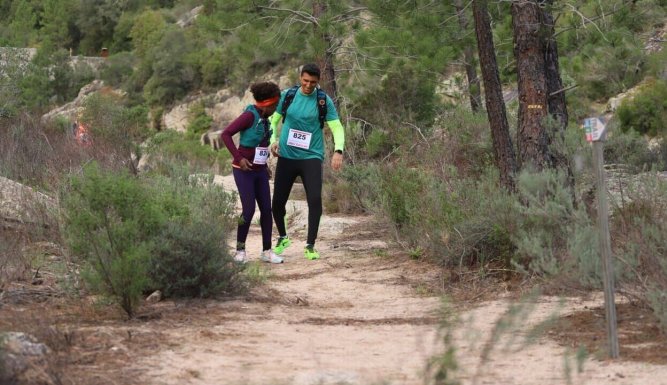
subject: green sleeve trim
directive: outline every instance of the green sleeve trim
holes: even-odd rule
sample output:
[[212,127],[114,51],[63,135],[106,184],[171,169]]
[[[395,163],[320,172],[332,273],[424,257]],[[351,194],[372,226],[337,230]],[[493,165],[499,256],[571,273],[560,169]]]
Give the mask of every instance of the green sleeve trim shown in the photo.
[[345,131],[340,119],[334,119],[336,120],[327,121],[327,124],[331,130],[333,135],[334,143],[334,151],[337,150],[343,151],[344,149],[345,135]]
[[272,134],[270,140],[270,144],[272,144],[277,141],[278,137],[277,136],[277,128],[279,123],[282,118],[281,114],[277,112],[273,112],[275,113],[269,118],[271,130],[272,130]]

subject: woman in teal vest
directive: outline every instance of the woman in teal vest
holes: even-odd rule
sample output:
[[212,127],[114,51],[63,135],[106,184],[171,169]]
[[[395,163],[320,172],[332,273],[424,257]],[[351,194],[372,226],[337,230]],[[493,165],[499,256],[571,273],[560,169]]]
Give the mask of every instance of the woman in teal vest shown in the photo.
[[[271,201],[267,163],[269,155],[269,142],[271,135],[270,124],[267,119],[274,113],[280,97],[280,88],[273,82],[260,82],[252,85],[250,89],[256,102],[246,107],[245,111],[224,129],[221,135],[223,141],[233,158],[233,174],[238,190],[242,206],[242,213],[237,229],[237,242],[235,260],[242,263],[247,261],[245,245],[249,229],[255,210],[255,201],[258,205],[260,210],[260,221],[262,232],[263,250],[260,257],[262,261],[273,263],[282,263],[283,259],[274,253],[271,248],[272,224]],[[239,147],[236,147],[232,138],[236,133],[240,133]]]

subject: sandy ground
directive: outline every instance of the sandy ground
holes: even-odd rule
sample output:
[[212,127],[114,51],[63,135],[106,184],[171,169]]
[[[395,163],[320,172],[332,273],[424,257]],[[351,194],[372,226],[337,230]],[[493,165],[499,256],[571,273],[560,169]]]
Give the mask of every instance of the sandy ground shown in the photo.
[[[404,258],[387,257],[386,246],[371,218],[323,217],[318,245],[323,259],[310,262],[302,257],[306,228],[303,202],[294,202],[290,231],[295,242],[286,252],[287,262],[282,265],[265,265],[270,271],[270,279],[254,300],[213,304],[205,313],[206,321],[196,318],[162,331],[162,338],[170,341],[149,357],[132,362],[133,367],[146,384],[403,384],[407,385],[428,383],[426,368],[429,361],[444,350],[443,336],[446,330],[439,329],[440,298],[421,290],[420,280],[432,282],[438,274],[436,266],[424,272],[424,264]],[[534,327],[544,321],[586,307],[599,306],[602,299],[563,299],[542,296],[517,303],[500,294],[498,299],[469,306],[453,304],[459,323],[451,331],[459,368],[454,376],[465,384],[667,384],[667,367],[633,362],[613,361],[589,357],[579,365],[575,356],[576,348],[560,346],[542,332],[530,337]],[[259,229],[254,225],[248,243],[249,254],[257,256],[261,248]],[[514,314],[508,326],[497,320]]]
[[[287,262],[281,265],[263,265],[270,269],[270,277],[266,286],[258,290],[259,301],[242,302],[235,301],[213,305],[208,311],[209,322],[202,325],[198,322],[163,331],[163,338],[177,342],[177,346],[166,348],[148,358],[135,363],[136,368],[149,368],[143,377],[148,384],[333,384],[343,383],[376,384],[385,383],[422,384],[424,364],[439,348],[435,343],[439,298],[419,296],[412,287],[401,283],[402,275],[410,267],[375,255],[371,249],[361,253],[350,249],[361,248],[360,241],[343,243],[323,235],[317,244],[323,259],[309,262],[301,255],[304,245],[301,232],[294,232],[295,241],[286,252]],[[257,256],[261,248],[260,235],[258,230],[251,232],[247,250]]]

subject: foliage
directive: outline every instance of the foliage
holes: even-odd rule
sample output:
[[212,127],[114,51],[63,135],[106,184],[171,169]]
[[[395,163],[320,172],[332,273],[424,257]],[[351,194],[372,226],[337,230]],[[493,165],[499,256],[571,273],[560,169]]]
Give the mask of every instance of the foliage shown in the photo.
[[614,209],[611,224],[613,253],[615,260],[620,289],[627,295],[651,307],[661,324],[663,330],[667,330],[667,310],[664,305],[664,299],[667,294],[667,252],[667,204],[667,182],[652,172],[638,176],[626,191],[626,198],[619,207]]
[[153,198],[152,192],[142,186],[140,182],[126,173],[115,174],[103,171],[97,165],[93,164],[84,168],[84,173],[80,176],[73,176],[70,187],[63,196],[65,212],[65,236],[73,253],[82,257],[89,263],[91,270],[85,277],[94,290],[113,298],[131,318],[136,311],[142,292],[149,284],[147,275],[148,263],[156,238],[171,213],[158,200]]
[[80,1],[77,16],[76,24],[81,34],[81,38],[79,44],[79,51],[88,55],[97,56],[102,48],[110,46],[114,35],[114,30],[123,12],[123,8],[118,1],[108,0],[94,1],[87,0]]
[[604,159],[607,164],[620,164],[630,166],[632,171],[638,172],[655,168],[663,169],[667,166],[664,162],[664,151],[661,147],[651,146],[649,140],[632,129],[624,132],[614,131],[609,137],[605,144],[604,151]]
[[227,292],[237,292],[243,283],[240,273],[243,269],[239,264],[235,264],[228,253],[215,224],[207,222],[193,223],[182,225],[168,225],[162,236],[162,241],[156,249],[151,266],[151,276],[157,287],[163,288],[165,297],[208,297]]
[[179,29],[172,29],[166,30],[156,45],[147,54],[150,61],[151,74],[144,87],[143,96],[150,105],[167,105],[186,95],[195,81],[195,70],[186,60],[186,55],[191,50],[184,33]]
[[74,68],[69,62],[69,54],[64,50],[43,49],[38,51],[30,64],[26,67],[23,77],[19,80],[20,98],[22,105],[32,109],[46,107],[53,103],[61,103],[72,100],[77,94],[82,86],[90,82],[93,78],[93,71],[84,63]]
[[192,179],[180,173],[175,173],[176,178],[154,177],[144,179],[131,176],[126,171],[116,172],[103,170],[94,163],[84,167],[82,175],[73,175],[69,186],[62,194],[65,217],[64,234],[73,253],[83,258],[90,267],[86,276],[91,289],[114,299],[131,318],[135,313],[142,293],[149,288],[159,288],[169,296],[206,296],[235,293],[246,287],[239,266],[232,263],[225,249],[227,235],[232,227],[235,200],[233,196],[208,182],[202,184],[198,178]]
[[107,160],[118,165],[126,165],[134,171],[134,161],[130,160],[133,154],[141,156],[141,149],[137,144],[148,137],[148,115],[147,110],[144,106],[126,107],[121,97],[112,93],[96,93],[85,99],[83,112],[78,120],[86,125],[92,137],[93,146],[99,149],[105,148],[104,152],[99,155],[111,155]]
[[47,125],[28,115],[21,114],[10,118],[0,119],[0,175],[29,186],[34,187],[41,191],[52,192],[56,191],[66,173],[73,168],[76,168],[90,159],[89,155],[85,151],[75,144],[68,132],[55,125]]
[[150,167],[158,173],[162,174],[169,175],[172,163],[179,163],[187,165],[192,171],[198,172],[222,174],[231,171],[231,161],[228,151],[215,151],[209,146],[203,146],[199,139],[174,131],[164,131],[158,133],[151,138],[146,149],[146,153],[150,156]]
[[206,113],[204,101],[199,103],[197,103],[191,107],[189,112],[190,118],[190,122],[188,126],[188,133],[193,137],[199,138],[202,134],[210,130],[212,126],[213,122],[213,118]]
[[516,233],[512,237],[512,241],[516,246],[516,263],[531,272],[553,277],[564,275],[576,278],[583,283],[598,286],[600,281],[599,265],[597,261],[597,240],[592,222],[585,210],[574,206],[570,190],[566,186],[566,175],[553,171],[538,173],[522,172],[517,181],[518,196],[514,208],[519,214]]
[[114,87],[128,88],[129,84],[128,83],[131,77],[134,67],[136,64],[136,58],[132,53],[126,52],[120,52],[122,53],[114,54],[109,56],[100,70],[100,78],[107,84]]
[[633,130],[641,134],[645,134],[653,137],[658,136],[667,137],[667,80],[656,80],[645,83],[633,97],[626,98],[619,107],[617,111],[618,118],[620,122],[620,126],[623,131]]
[[409,143],[411,139],[417,138],[417,132],[425,132],[427,135],[436,115],[435,83],[429,82],[419,82],[420,74],[408,68],[399,71],[388,73],[386,77],[381,83],[378,89],[369,89],[359,96],[359,102],[353,113],[354,117],[366,123],[363,128],[366,143],[365,150],[368,156],[373,157],[384,156],[401,144]]
[[213,185],[210,179],[184,175],[187,168],[181,168],[170,178],[156,178],[152,180],[160,191],[168,191],[187,206],[187,215],[173,218],[162,231],[159,242],[151,259],[150,275],[155,286],[161,289],[166,297],[208,297],[228,293],[236,293],[245,288],[246,283],[240,274],[244,269],[233,262],[226,245],[227,237],[234,226],[235,198],[232,194],[224,191],[222,187]]
[[323,203],[327,212],[332,213],[336,212],[349,214],[373,212],[377,207],[377,203],[380,196],[378,189],[380,182],[380,168],[373,164],[360,164],[345,167],[339,174],[332,175],[327,181],[324,187],[324,196]]

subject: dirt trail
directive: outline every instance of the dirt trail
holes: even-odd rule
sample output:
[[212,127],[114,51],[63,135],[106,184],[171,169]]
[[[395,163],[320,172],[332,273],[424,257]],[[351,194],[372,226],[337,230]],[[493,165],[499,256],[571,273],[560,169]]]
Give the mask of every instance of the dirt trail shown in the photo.
[[[435,350],[434,341],[439,300],[433,297],[420,297],[411,287],[404,284],[406,266],[372,254],[374,250],[352,251],[364,248],[365,241],[342,241],[348,236],[322,234],[318,242],[322,260],[310,262],[303,257],[302,232],[293,230],[294,244],[286,251],[287,263],[280,265],[263,265],[270,269],[270,277],[266,286],[258,290],[250,302],[236,301],[210,304],[205,319],[192,319],[190,323],[163,331],[162,338],[174,344],[149,357],[150,363],[142,361],[136,363],[136,368],[150,368],[144,378],[152,384],[309,384],[361,383],[366,384],[386,382],[406,384],[422,384],[421,372],[427,359]],[[252,229],[248,242],[248,252],[257,258],[261,247],[259,229]],[[369,218],[354,218],[358,225],[345,225],[345,233],[359,240],[359,230]],[[337,219],[323,218],[323,229]]]
[[[333,384],[424,384],[425,370],[428,360],[443,349],[442,337],[438,335],[438,313],[441,302],[437,296],[425,296],[420,282],[433,282],[438,273],[437,268],[405,258],[387,257],[386,245],[379,234],[384,233],[369,217],[323,217],[318,245],[323,259],[309,262],[302,256],[306,227],[305,202],[291,201],[290,233],[295,241],[286,252],[287,262],[282,265],[264,265],[271,271],[267,284],[255,291],[248,301],[214,302],[185,309],[179,317],[165,316],[151,323],[151,330],[160,329],[158,349],[142,359],[135,360],[128,370],[140,375],[140,383],[161,385],[166,384],[292,384],[296,385]],[[575,358],[565,355],[567,348],[542,335],[526,346],[521,346],[528,327],[556,314],[563,315],[585,307],[600,306],[600,298],[588,300],[541,297],[532,303],[532,310],[519,317],[527,326],[518,331],[509,332],[493,346],[488,361],[481,365],[480,357],[486,343],[491,340],[496,322],[507,310],[510,302],[507,298],[484,302],[459,313],[460,325],[453,333],[459,367],[457,374],[464,384],[588,384],[667,384],[667,366],[588,359],[579,374]],[[253,225],[248,242],[248,252],[257,260],[261,247],[259,228]],[[163,309],[175,306],[167,302],[157,305]]]
[[[287,262],[281,265],[263,265],[269,273],[267,284],[257,287],[248,297],[229,301],[208,300],[170,301],[144,305],[139,318],[129,322],[107,317],[98,322],[69,323],[76,329],[70,353],[72,358],[69,370],[82,374],[76,384],[207,385],[361,385],[384,384],[416,385],[425,383],[425,370],[428,360],[443,350],[442,336],[438,334],[440,299],[432,288],[440,273],[438,267],[392,254],[385,242],[389,234],[369,217],[323,216],[317,246],[323,258],[317,261],[309,261],[302,257],[306,227],[305,202],[291,201],[289,227],[294,243],[286,252]],[[452,335],[459,369],[456,373],[464,385],[475,384],[620,384],[667,385],[667,366],[621,361],[610,362],[593,357],[585,362],[582,373],[577,373],[575,359],[566,360],[564,353],[572,347],[561,347],[550,337],[540,333],[528,346],[521,346],[528,327],[510,331],[498,342],[490,344],[499,318],[508,308],[510,294],[494,288],[494,300],[473,304],[454,303],[461,323]],[[589,300],[540,297],[532,302],[533,310],[517,317],[530,327],[556,313],[561,315],[602,304],[599,297]],[[247,245],[250,258],[257,261],[261,247],[259,227],[254,220]],[[484,347],[492,346],[486,362],[479,364]],[[460,296],[448,289],[447,293],[456,299]],[[571,369],[568,382],[566,363]]]

